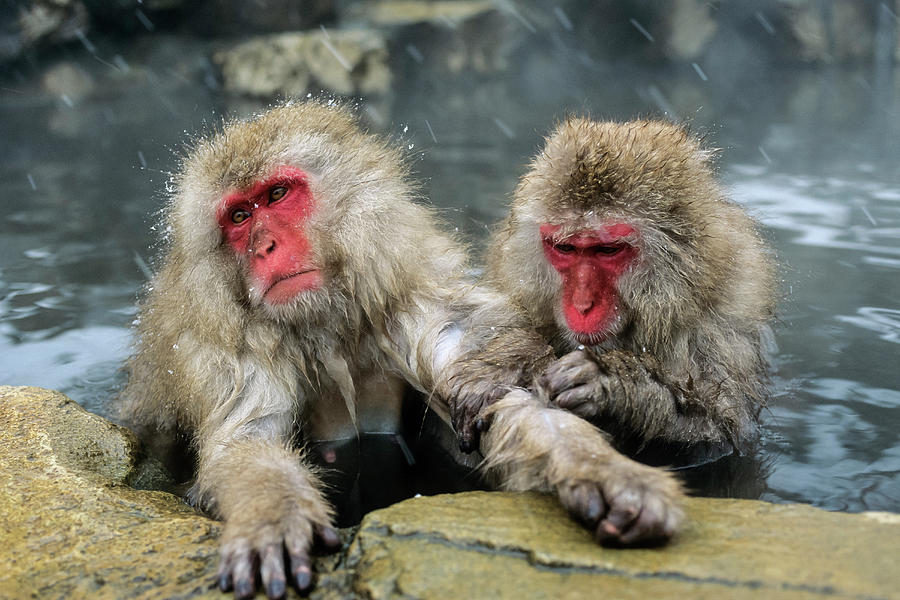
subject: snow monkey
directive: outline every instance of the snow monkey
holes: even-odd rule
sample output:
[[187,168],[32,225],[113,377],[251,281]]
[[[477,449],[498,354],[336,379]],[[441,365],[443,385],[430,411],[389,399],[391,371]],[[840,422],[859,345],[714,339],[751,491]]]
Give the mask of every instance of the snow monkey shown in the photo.
[[123,419],[158,446],[177,432],[187,432],[198,455],[192,497],[223,520],[219,586],[241,598],[254,595],[258,582],[270,598],[283,597],[289,582],[304,591],[313,584],[309,553],[314,541],[333,547],[340,543],[316,471],[297,446],[345,430],[363,430],[369,417],[377,421],[395,418],[405,385],[423,391],[433,410],[446,418],[461,397],[471,404],[493,404],[491,417],[500,436],[485,435],[480,447],[501,488],[555,491],[565,505],[602,533],[627,543],[667,537],[680,520],[679,487],[672,477],[611,453],[600,431],[571,413],[534,402],[529,394],[509,388],[525,384],[553,360],[552,348],[496,293],[473,285],[462,246],[439,227],[431,211],[418,203],[401,153],[383,140],[360,130],[347,108],[310,102],[282,105],[252,119],[226,124],[221,132],[198,142],[184,161],[165,211],[168,243],[139,312],[136,349],[128,364],[129,381],[122,395]]
[[[649,119],[617,124],[570,117],[555,128],[517,187],[509,215],[496,232],[489,247],[486,283],[506,293],[561,355],[537,380],[538,395],[553,405],[583,417],[606,431],[620,448],[640,449],[653,444],[680,446],[719,446],[719,455],[747,448],[757,438],[757,419],[766,397],[766,362],[764,349],[775,304],[774,262],[753,221],[740,206],[726,198],[714,179],[708,151],[681,127]],[[469,419],[457,424],[463,437],[477,435],[474,404],[463,411]]]

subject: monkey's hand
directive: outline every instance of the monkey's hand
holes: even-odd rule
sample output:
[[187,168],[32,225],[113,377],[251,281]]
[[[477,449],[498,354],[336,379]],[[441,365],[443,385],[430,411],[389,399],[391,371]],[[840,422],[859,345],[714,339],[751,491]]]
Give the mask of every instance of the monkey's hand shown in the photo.
[[552,405],[562,408],[589,420],[598,416],[605,407],[609,382],[605,381],[608,377],[603,373],[593,355],[583,350],[576,350],[565,355],[553,362],[537,380],[537,386],[540,392],[546,395]]
[[[235,598],[252,598],[256,593],[257,571],[267,597],[273,599],[285,597],[288,576],[302,593],[312,588],[312,571],[309,553],[315,542],[330,550],[338,549],[341,542],[337,531],[329,525],[324,525],[328,520],[327,512],[313,510],[311,515],[295,506],[292,510],[287,508],[276,516],[254,504],[250,510],[233,516],[226,521],[221,539],[221,556],[218,577],[219,586],[222,591],[234,590]],[[285,565],[285,550],[290,563]]]
[[663,470],[643,465],[618,453],[599,430],[586,421],[568,412],[546,406],[545,400],[524,390],[515,390],[486,409],[492,420],[491,427],[483,434],[482,445],[487,473],[509,491],[536,490],[555,491],[567,510],[594,532],[599,542],[632,545],[664,542],[674,534],[682,519],[681,503],[683,492],[676,478]]
[[455,388],[450,405],[450,414],[453,427],[457,434],[459,447],[462,452],[469,453],[478,449],[481,433],[486,430],[490,421],[488,416],[482,414],[484,408],[509,392],[510,386],[499,386],[489,382],[480,382],[473,379]]
[[739,434],[753,419],[741,405],[728,400],[737,396],[724,393],[708,397],[698,394],[690,375],[679,379],[666,372],[652,354],[637,354],[624,350],[609,350],[601,352],[586,349],[570,352],[550,365],[536,383],[538,393],[553,406],[564,409],[595,423],[602,417],[611,418],[621,427],[645,440],[660,439],[682,443],[712,442],[738,444]]
[[445,383],[437,387],[438,394],[444,398],[449,405],[452,425],[457,434],[460,449],[467,453],[478,449],[480,438],[490,425],[490,413],[484,410],[514,389],[529,385],[536,373],[540,373],[553,359],[553,349],[534,331],[513,327],[501,330],[492,327],[483,329],[488,341],[476,351],[472,351],[456,360],[449,368]]
[[664,471],[643,465],[618,455],[616,459],[601,468],[591,469],[586,465],[572,465],[575,472],[555,485],[562,505],[578,520],[593,532],[599,543],[617,545],[651,545],[665,542],[675,533],[683,517],[679,503],[682,495],[678,481]]
[[197,487],[201,494],[206,494],[215,504],[216,511],[225,521],[222,537],[218,582],[223,592],[233,588],[236,599],[253,597],[259,582],[269,598],[282,598],[290,581],[303,592],[312,586],[312,571],[309,552],[316,541],[326,548],[335,549],[341,541],[331,524],[331,510],[319,491],[322,485],[297,451],[277,440],[255,438],[229,439],[227,444],[209,445],[219,451],[205,454],[202,447]]

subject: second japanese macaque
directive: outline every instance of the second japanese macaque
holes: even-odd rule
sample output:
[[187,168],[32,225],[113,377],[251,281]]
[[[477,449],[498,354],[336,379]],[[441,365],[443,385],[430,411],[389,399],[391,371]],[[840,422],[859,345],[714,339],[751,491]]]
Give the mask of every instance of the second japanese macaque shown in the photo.
[[472,285],[463,248],[440,228],[432,212],[417,202],[401,153],[387,143],[360,130],[346,109],[314,102],[281,106],[255,118],[227,124],[221,132],[196,143],[174,180],[162,230],[171,232],[138,317],[136,350],[128,364],[129,380],[121,398],[121,417],[162,453],[181,435],[188,439],[197,454],[193,499],[223,520],[219,585],[246,599],[261,586],[270,598],[283,597],[289,584],[306,591],[314,582],[309,553],[315,541],[334,547],[339,541],[318,472],[299,448],[305,443],[372,428],[394,427],[406,385],[423,392],[435,413],[469,414],[458,407],[489,405],[494,427],[480,441],[489,468],[502,488],[552,491],[601,538],[629,543],[666,539],[680,520],[678,483],[665,473],[634,463],[612,451],[599,431],[573,414],[535,402],[528,392],[508,390],[525,384],[552,361],[552,349],[498,293]]
[[597,424],[618,446],[638,450],[650,444],[716,445],[725,453],[746,449],[757,438],[757,419],[766,398],[766,342],[775,304],[775,281],[772,257],[754,222],[740,206],[726,198],[714,179],[709,153],[681,127],[653,120],[616,123],[569,117],[553,131],[518,186],[510,212],[489,246],[486,283],[503,291],[553,345],[559,357],[537,380],[537,397]]

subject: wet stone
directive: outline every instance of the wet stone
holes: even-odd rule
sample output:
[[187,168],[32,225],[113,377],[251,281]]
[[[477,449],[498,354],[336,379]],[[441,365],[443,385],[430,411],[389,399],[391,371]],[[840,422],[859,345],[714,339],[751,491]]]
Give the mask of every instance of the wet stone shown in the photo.
[[279,95],[300,97],[323,90],[343,95],[376,95],[388,93],[392,75],[387,64],[388,52],[384,39],[377,33],[365,30],[352,30],[344,31],[323,29],[306,32],[295,32],[261,36],[250,39],[234,47],[214,54],[213,60],[220,69],[225,90],[231,93],[264,98],[271,98]]
[[416,77],[418,67],[434,72],[431,77],[441,78],[466,72],[492,76],[507,69],[512,55],[521,44],[526,42],[522,26],[511,13],[502,11],[496,3],[480,0],[447,0],[432,2],[396,1],[354,4],[348,11],[347,21],[360,26],[378,28],[388,41],[392,67],[399,71],[398,78]]
[[218,523],[198,514],[178,498],[168,493],[136,490],[126,483],[139,473],[137,440],[130,432],[88,412],[60,393],[34,388],[0,387],[0,524],[0,563],[8,566],[0,572],[0,597],[21,598],[36,594],[43,598],[92,597],[185,597],[201,595],[211,585],[217,559]]
[[895,598],[900,581],[895,567],[897,541],[900,537],[900,515],[881,513],[848,514],[827,512],[803,505],[778,505],[754,501],[691,498],[687,505],[688,526],[666,548],[618,549],[600,547],[547,496],[472,492],[462,495],[415,498],[367,516],[350,551],[349,561],[357,572],[357,588],[371,598],[402,596],[421,598],[472,597],[586,598],[595,597],[638,598]]
[[[889,513],[831,513],[803,505],[778,505],[748,500],[688,499],[686,528],[665,548],[627,549],[602,548],[551,499],[545,495],[472,492],[411,499],[367,515],[358,529],[343,530],[344,550],[317,559],[318,585],[311,598],[595,598],[895,598],[900,587],[900,575],[895,567],[900,515]],[[140,480],[146,470],[137,441],[130,432],[84,410],[60,393],[34,388],[0,387],[0,565],[0,598],[58,598],[223,598],[214,585],[220,524],[194,511],[176,496],[164,492],[137,490],[127,484]]]

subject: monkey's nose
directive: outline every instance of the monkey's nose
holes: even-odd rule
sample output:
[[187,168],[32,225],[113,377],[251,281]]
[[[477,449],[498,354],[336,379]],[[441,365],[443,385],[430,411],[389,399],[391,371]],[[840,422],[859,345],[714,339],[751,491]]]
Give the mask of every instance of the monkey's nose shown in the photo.
[[574,302],[574,306],[579,313],[583,315],[588,313],[594,305],[593,300],[586,300],[582,302]]
[[573,306],[580,314],[585,315],[593,308],[594,304],[593,294],[591,294],[589,290],[579,286],[573,293],[572,302]]
[[253,248],[253,252],[258,258],[263,258],[274,251],[276,247],[276,241],[275,237],[268,234],[263,234],[254,241]]

